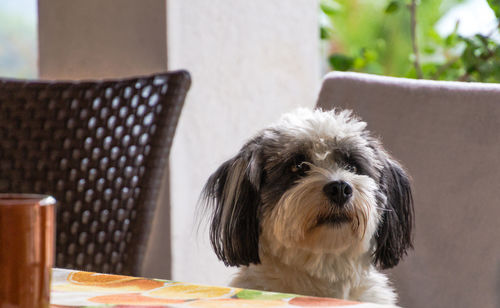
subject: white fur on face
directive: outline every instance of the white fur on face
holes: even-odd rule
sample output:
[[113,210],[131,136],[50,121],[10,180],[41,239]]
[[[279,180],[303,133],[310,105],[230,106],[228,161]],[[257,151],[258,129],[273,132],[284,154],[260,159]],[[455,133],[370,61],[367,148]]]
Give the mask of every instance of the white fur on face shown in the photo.
[[[362,136],[367,124],[351,116],[351,111],[332,111],[324,112],[319,110],[299,109],[294,112],[284,115],[274,128],[290,138],[307,146],[307,155],[313,159],[309,164],[311,170],[291,188],[284,192],[277,204],[269,207],[273,209],[264,215],[262,222],[263,237],[273,245],[306,249],[316,253],[341,253],[347,249],[355,247],[363,253],[370,249],[370,241],[376,230],[380,217],[375,196],[378,186],[374,179],[345,170],[333,161],[332,152],[337,148],[358,148],[376,168],[380,167],[373,150],[368,145],[368,141]],[[353,196],[342,210],[332,204],[323,191],[325,185],[333,181],[344,181],[353,188]],[[318,219],[332,214],[347,215],[352,220],[339,224],[318,224]]]
[[281,131],[286,132],[298,139],[307,138],[325,138],[334,137],[341,139],[360,136],[365,129],[367,124],[353,116],[351,110],[343,110],[339,112],[335,110],[327,111],[322,111],[318,109],[314,110],[303,108],[300,108],[290,113],[285,114],[273,127],[277,128]]
[[[263,236],[275,245],[293,248],[303,248],[318,253],[341,253],[349,248],[361,246],[364,251],[369,250],[370,240],[375,232],[379,220],[379,216],[376,206],[375,194],[377,186],[373,179],[367,176],[354,174],[341,169],[334,171],[312,166],[307,176],[302,179],[291,189],[286,191],[270,213],[264,216],[262,223]],[[350,201],[341,209],[336,208],[323,192],[323,188],[328,182],[340,180],[347,182],[353,189],[353,195]],[[331,214],[346,215],[351,218],[351,221],[334,224],[327,223],[318,225],[318,218],[333,215]]]

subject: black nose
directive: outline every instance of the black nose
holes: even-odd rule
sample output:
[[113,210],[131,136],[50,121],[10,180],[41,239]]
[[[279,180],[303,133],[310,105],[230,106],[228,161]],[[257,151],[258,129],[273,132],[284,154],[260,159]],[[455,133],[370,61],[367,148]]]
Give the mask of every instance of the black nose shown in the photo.
[[341,207],[349,200],[352,195],[353,191],[351,186],[347,183],[343,181],[334,181],[327,184],[323,187],[323,191],[330,200],[336,204]]

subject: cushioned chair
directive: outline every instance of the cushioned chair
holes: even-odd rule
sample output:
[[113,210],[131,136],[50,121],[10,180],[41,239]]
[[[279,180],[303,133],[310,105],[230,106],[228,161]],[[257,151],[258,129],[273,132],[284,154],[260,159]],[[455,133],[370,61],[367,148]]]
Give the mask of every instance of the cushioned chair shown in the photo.
[[177,123],[190,82],[188,72],[179,71],[137,78],[91,82],[60,82],[0,80],[0,192],[40,193],[53,195],[58,201],[56,252],[56,267],[75,268],[93,271],[138,275],[147,242],[160,184],[163,176]]
[[500,307],[500,111],[500,86],[493,85],[452,82],[420,81],[352,73],[330,73],[324,80],[317,106],[327,110],[336,107],[351,109],[368,123],[368,128],[376,135],[380,136],[387,149],[406,166],[412,176],[416,219],[415,248],[402,263],[389,272],[400,296],[400,304],[405,307]]

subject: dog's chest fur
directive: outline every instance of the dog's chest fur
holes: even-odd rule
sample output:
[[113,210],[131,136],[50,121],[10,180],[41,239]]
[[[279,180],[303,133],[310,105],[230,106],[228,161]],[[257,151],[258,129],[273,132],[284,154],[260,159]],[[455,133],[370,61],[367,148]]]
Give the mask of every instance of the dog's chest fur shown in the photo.
[[319,264],[311,265],[311,269],[315,268],[316,274],[312,275],[304,270],[305,265],[298,267],[284,264],[273,258],[264,258],[262,264],[241,267],[236,277],[232,280],[231,285],[235,287],[313,296],[338,298],[356,301],[392,304],[396,301],[396,296],[386,276],[378,271],[370,264],[345,264],[346,268],[338,268],[336,272],[334,267],[339,265],[342,261],[325,264]]
[[352,273],[352,277],[344,277],[343,279],[331,280],[325,277],[315,277],[298,268],[276,263],[272,264],[266,264],[252,265],[242,268],[230,284],[235,287],[304,295],[324,297],[331,297],[357,301],[392,304],[396,301],[396,296],[389,284],[387,277],[372,267],[365,269],[358,273]]

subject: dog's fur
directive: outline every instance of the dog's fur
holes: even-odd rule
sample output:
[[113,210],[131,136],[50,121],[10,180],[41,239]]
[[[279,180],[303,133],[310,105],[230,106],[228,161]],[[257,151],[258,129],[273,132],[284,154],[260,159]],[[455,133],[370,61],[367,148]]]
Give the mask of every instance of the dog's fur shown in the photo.
[[[352,115],[350,111],[328,111],[300,109],[284,115],[279,122],[264,130],[243,146],[236,156],[222,164],[206,183],[202,196],[212,212],[210,238],[217,256],[228,266],[242,266],[232,285],[239,287],[317,296],[332,297],[395,305],[396,295],[386,276],[377,270],[394,267],[412,246],[413,207],[409,179],[402,167],[382,147],[380,142],[365,129],[366,124]],[[329,184],[334,186],[333,192],[325,187]]]

